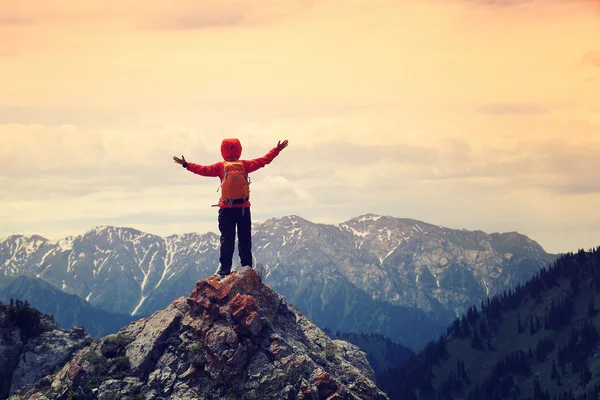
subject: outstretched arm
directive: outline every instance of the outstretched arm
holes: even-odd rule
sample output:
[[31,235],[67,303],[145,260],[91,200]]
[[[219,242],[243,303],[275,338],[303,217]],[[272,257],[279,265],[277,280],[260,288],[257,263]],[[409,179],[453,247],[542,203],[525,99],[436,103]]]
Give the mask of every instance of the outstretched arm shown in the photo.
[[282,150],[288,146],[288,140],[284,140],[284,142],[278,142],[277,146],[270,150],[265,156],[252,160],[244,161],[244,167],[247,173],[253,172],[263,167],[271,162],[280,152]]
[[192,172],[203,176],[216,177],[222,175],[222,163],[220,162],[214,164],[206,166],[187,162],[182,154],[182,158],[179,158],[176,156],[173,157],[174,162],[179,164],[188,170]]

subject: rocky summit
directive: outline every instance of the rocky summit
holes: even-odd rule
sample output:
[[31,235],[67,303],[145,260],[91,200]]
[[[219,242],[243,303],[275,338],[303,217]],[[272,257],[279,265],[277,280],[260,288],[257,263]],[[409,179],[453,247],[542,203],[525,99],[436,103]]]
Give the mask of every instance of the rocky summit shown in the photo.
[[173,399],[379,399],[389,399],[373,382],[374,375],[364,353],[355,346],[343,341],[332,340],[293,306],[269,287],[263,284],[254,269],[244,268],[220,280],[215,275],[198,282],[190,296],[177,299],[166,308],[121,329],[117,334],[106,336],[80,351],[54,376],[19,390],[11,399]]
[[72,357],[74,353],[92,342],[92,337],[85,334],[83,327],[77,326],[69,330],[60,330],[51,315],[43,314],[27,305],[17,302],[17,305],[8,305],[0,303],[0,399],[6,398],[17,389],[25,385],[34,383],[44,377],[57,371]]

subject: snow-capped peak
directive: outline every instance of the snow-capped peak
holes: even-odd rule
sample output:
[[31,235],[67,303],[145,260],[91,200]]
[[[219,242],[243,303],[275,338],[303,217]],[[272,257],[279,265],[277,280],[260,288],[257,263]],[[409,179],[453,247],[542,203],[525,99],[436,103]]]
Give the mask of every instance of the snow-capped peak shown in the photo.
[[383,216],[372,214],[367,214],[360,217],[359,218],[357,222],[363,222],[370,221],[374,222],[380,219]]
[[110,228],[110,226],[104,225],[99,225],[89,231],[92,233],[99,233]]
[[60,251],[69,251],[73,249],[73,244],[76,238],[76,237],[72,236],[68,236],[66,237],[61,239],[54,243],[62,250]]

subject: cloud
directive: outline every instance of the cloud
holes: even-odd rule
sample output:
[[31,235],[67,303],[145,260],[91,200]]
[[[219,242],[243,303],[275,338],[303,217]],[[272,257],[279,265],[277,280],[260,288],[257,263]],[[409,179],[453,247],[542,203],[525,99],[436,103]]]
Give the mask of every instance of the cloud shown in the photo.
[[138,117],[141,113],[128,110],[104,110],[100,109],[88,110],[83,110],[72,107],[34,107],[10,106],[2,107],[0,104],[0,125],[15,124],[22,124],[27,125],[38,124],[48,126],[59,126],[65,124],[81,126],[96,126],[109,125],[114,126],[122,123],[129,118]]
[[162,2],[167,5],[159,11],[152,12],[160,16],[152,18],[151,27],[167,30],[190,30],[262,24],[272,22],[309,7],[313,4],[314,0],[292,0],[284,1],[272,0],[268,2],[259,2],[248,0],[230,0],[215,2],[192,2],[188,1],[180,2],[174,9],[171,2]]
[[600,51],[590,51],[583,56],[582,63],[584,65],[589,65],[598,68],[600,68]]
[[224,10],[218,13],[201,14],[203,12],[197,12],[197,15],[180,15],[167,18],[157,23],[158,27],[169,30],[207,29],[205,28],[222,27],[240,25],[246,22],[247,14],[242,10]]
[[560,194],[577,195],[600,194],[600,182],[594,179],[594,180],[582,182],[562,183],[557,184],[547,185],[540,186],[540,188],[546,189],[555,193]]
[[30,20],[26,18],[20,17],[13,15],[0,15],[0,27],[7,26],[25,25],[26,24],[30,22]]
[[574,3],[587,4],[587,3],[592,4],[596,0],[574,0],[576,1],[568,0],[462,0],[472,4],[489,6],[494,7],[513,7],[529,5],[543,7],[549,4],[558,4],[562,3],[566,4],[570,2]]
[[[253,215],[258,219],[281,215],[297,214],[316,221],[338,222],[361,213],[372,212],[422,219],[432,223],[491,230],[489,209],[495,209],[499,218],[517,221],[531,213],[547,217],[542,212],[528,210],[537,202],[555,216],[572,206],[568,198],[578,199],[580,209],[588,209],[584,198],[598,195],[595,171],[600,170],[597,141],[539,140],[532,143],[522,134],[498,142],[477,144],[472,136],[383,145],[369,142],[368,134],[360,145],[338,124],[323,141],[313,133],[321,132],[321,126],[306,124],[310,140],[296,139],[272,164],[252,174]],[[127,225],[159,234],[215,230],[213,205],[217,198],[218,179],[192,175],[172,163],[171,156],[182,152],[198,163],[217,162],[220,137],[206,134],[202,128],[176,125],[144,132],[133,130],[96,130],[67,125],[61,126],[24,125],[0,126],[0,218],[4,235],[27,229],[56,239],[59,232],[79,233],[99,224]],[[263,155],[273,143],[269,129],[253,132],[257,141],[241,137],[248,158]],[[510,229],[520,229],[521,225],[512,225]],[[465,219],[462,209],[471,217]]]
[[276,21],[313,5],[316,0],[267,0],[259,2],[252,0],[221,0],[217,2],[188,0],[157,0],[150,2],[136,0],[124,2],[117,0],[105,0],[101,2],[83,2],[75,0],[58,0],[50,2],[41,2],[37,0],[21,0],[17,2],[4,2],[0,11],[0,27],[25,25],[34,26],[44,25],[77,26],[83,22],[102,21],[106,22],[125,21],[130,26],[172,30],[185,30],[260,24]]
[[282,176],[274,175],[270,175],[257,182],[259,189],[255,189],[259,192],[258,200],[262,200],[266,196],[277,199],[277,201],[291,205],[299,203],[305,205],[313,205],[314,201],[313,196],[306,190],[302,188],[297,184],[289,180]]
[[131,194],[151,188],[165,188],[175,185],[185,186],[194,185],[201,188],[216,185],[214,181],[193,179],[191,174],[187,175],[173,163],[172,156],[181,153],[192,154],[200,160],[216,160],[211,141],[206,141],[207,136],[198,134],[197,130],[171,126],[152,132],[83,129],[72,125],[49,126],[39,125],[8,124],[0,126],[0,176],[4,179],[0,189],[0,201],[31,201],[47,197],[80,199],[93,194],[107,192],[121,192]]
[[478,107],[477,111],[484,114],[488,114],[498,116],[510,116],[533,115],[545,114],[547,110],[543,105],[517,103],[493,103]]
[[337,140],[333,140],[317,143],[314,147],[302,148],[294,151],[294,156],[299,160],[316,159],[326,163],[328,162],[337,164],[355,166],[373,165],[385,161],[391,161],[403,164],[428,164],[436,161],[439,155],[437,150],[433,148],[418,145],[402,144],[379,145],[375,144],[360,144],[349,142],[341,138]]
[[522,4],[538,3],[541,1],[539,0],[466,0],[473,4],[491,6],[506,7],[524,5]]
[[589,109],[584,108],[580,109],[576,109],[558,110],[554,112],[558,119],[563,123],[568,123],[572,122],[581,123],[581,122],[592,125],[600,125],[600,109]]
[[[132,1],[23,0],[4,2],[1,13],[8,24],[0,27],[0,55],[17,55],[0,61],[0,153],[0,235],[26,229],[36,233],[57,229],[77,233],[96,224],[125,223],[154,232],[181,232],[214,217],[217,181],[190,174],[172,162],[171,156],[184,154],[188,160],[206,165],[218,161],[220,139],[235,135],[243,141],[245,158],[261,157],[281,139],[290,139],[290,146],[270,165],[253,174],[253,214],[266,217],[296,213],[317,221],[342,221],[359,213],[374,212],[417,218],[435,223],[480,229],[515,229],[542,224],[552,231],[567,221],[600,220],[594,183],[598,151],[598,81],[582,84],[585,75],[598,75],[596,51],[587,56],[587,70],[572,67],[588,51],[596,48],[597,16],[574,3],[559,0],[543,7],[464,7],[466,3],[344,0],[310,1]],[[555,108],[581,110],[561,117]],[[560,238],[553,238],[553,246],[564,248]]]
[[149,12],[156,1],[150,2],[135,0],[126,1],[116,0],[105,0],[101,2],[83,2],[75,0],[54,0],[50,2],[37,0],[21,0],[19,1],[3,1],[0,13],[0,21],[4,19],[11,23],[31,25],[49,25],[53,24],[66,25],[75,25],[85,22],[104,20],[111,20],[123,18],[139,18]]

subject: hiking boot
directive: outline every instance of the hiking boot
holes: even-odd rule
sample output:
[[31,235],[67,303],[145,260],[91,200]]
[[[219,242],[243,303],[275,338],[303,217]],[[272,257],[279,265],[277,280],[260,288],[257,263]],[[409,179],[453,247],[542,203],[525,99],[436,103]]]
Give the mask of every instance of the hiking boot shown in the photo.
[[214,275],[216,276],[218,280],[220,280],[227,276],[231,272],[227,272],[227,273],[221,270],[221,267],[219,267],[215,273]]

